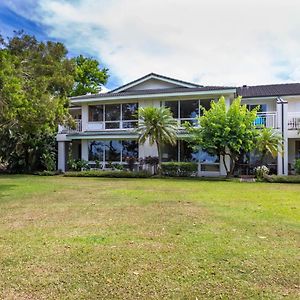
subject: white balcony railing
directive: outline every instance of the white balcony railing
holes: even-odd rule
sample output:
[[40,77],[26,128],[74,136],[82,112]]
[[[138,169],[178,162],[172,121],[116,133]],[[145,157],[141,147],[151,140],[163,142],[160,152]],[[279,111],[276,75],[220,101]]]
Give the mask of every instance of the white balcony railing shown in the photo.
[[289,112],[288,115],[288,129],[291,130],[299,130],[300,128],[300,112]]
[[257,116],[254,122],[254,123],[257,127],[261,127],[276,128],[277,126],[277,113],[275,112],[260,112],[256,114],[258,115]]
[[82,130],[82,120],[80,119],[75,119],[75,128],[72,128],[68,126],[60,125],[59,124],[58,132],[62,134],[66,134],[73,133],[81,132]]

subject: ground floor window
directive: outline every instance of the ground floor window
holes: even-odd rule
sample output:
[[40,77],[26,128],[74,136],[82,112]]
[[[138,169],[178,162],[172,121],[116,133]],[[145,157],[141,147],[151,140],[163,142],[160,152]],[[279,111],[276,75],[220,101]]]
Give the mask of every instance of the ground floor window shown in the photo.
[[213,156],[202,150],[196,150],[191,147],[186,141],[182,140],[178,140],[175,146],[168,145],[164,145],[162,152],[162,158],[163,162],[169,162],[173,161],[178,162],[200,162],[201,171],[205,171],[218,172],[219,170],[220,161],[218,156]]
[[89,161],[99,161],[102,163],[125,163],[128,158],[132,158],[138,159],[138,145],[137,141],[133,140],[97,140],[95,141],[90,141],[88,144],[89,155],[88,157]]

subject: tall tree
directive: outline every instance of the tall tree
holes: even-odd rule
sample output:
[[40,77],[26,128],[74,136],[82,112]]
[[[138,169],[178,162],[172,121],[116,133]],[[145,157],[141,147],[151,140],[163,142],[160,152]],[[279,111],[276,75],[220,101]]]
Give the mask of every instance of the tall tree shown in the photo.
[[71,92],[74,82],[74,63],[66,57],[67,51],[63,44],[54,42],[39,42],[32,36],[19,32],[7,40],[2,40],[0,50],[0,157],[7,162],[10,171],[32,171],[41,167],[41,157],[45,151],[53,151],[55,146],[55,134],[59,123],[68,123],[70,119],[68,108],[69,101],[67,97]]
[[139,113],[139,125],[136,131],[139,135],[138,141],[143,144],[148,140],[151,145],[156,144],[157,148],[159,160],[158,169],[159,174],[161,174],[162,152],[162,145],[167,144],[176,145],[177,136],[178,122],[173,117],[171,112],[169,108],[161,107],[147,107],[145,108],[139,108],[138,115]]
[[[257,108],[249,111],[246,106],[241,104],[241,97],[234,99],[228,110],[226,107],[225,98],[221,97],[218,102],[211,102],[211,108],[207,110],[203,108],[203,116],[198,119],[200,127],[193,127],[187,124],[187,130],[190,135],[189,143],[206,151],[211,155],[222,156],[224,165],[227,172],[227,176],[233,175],[236,162],[242,153],[247,153],[254,149],[255,143],[255,139],[257,135],[257,130],[254,124],[257,112]],[[230,157],[230,166],[227,165],[225,157]]]
[[94,94],[98,93],[101,89],[101,85],[104,85],[107,81],[108,77],[108,68],[103,68],[101,69],[97,60],[80,55],[73,59],[76,67],[75,70],[75,81],[73,89],[71,96],[84,95],[88,93]]

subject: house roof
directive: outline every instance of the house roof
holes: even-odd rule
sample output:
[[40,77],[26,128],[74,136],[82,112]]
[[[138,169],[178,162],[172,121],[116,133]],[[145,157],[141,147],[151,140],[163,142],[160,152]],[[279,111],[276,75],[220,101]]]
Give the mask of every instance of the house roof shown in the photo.
[[300,95],[300,83],[290,83],[288,84],[276,84],[266,85],[250,86],[246,86],[238,87],[237,90],[237,94],[245,98],[263,97],[282,96]]
[[154,73],[150,73],[146,75],[128,83],[117,88],[113,90],[109,91],[109,93],[114,93],[119,92],[126,91],[126,89],[130,88],[139,84],[147,80],[152,79],[156,79],[167,82],[175,84],[185,88],[202,87],[202,86],[197,84],[181,80]]
[[235,87],[215,86],[201,86],[203,87],[189,88],[181,88],[183,87],[177,88],[156,89],[138,90],[116,93],[109,93],[95,94],[79,96],[72,97],[69,99],[74,100],[80,100],[108,98],[120,97],[124,96],[133,96],[146,95],[167,94],[187,93],[200,92],[220,91],[227,90],[235,90]]

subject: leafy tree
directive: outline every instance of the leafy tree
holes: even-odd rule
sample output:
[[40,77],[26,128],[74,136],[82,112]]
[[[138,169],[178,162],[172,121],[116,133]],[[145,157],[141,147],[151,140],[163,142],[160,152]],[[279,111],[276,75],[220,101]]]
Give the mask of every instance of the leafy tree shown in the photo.
[[76,67],[75,72],[75,83],[71,95],[73,96],[84,95],[88,93],[94,94],[98,93],[101,89],[101,85],[106,84],[108,77],[108,69],[104,68],[100,69],[99,66],[99,62],[96,60],[91,58],[87,58],[81,55],[73,59]]
[[273,158],[277,157],[278,153],[282,153],[283,149],[282,144],[283,140],[281,135],[273,129],[264,127],[259,130],[259,132],[256,141],[256,148],[261,154],[260,165],[262,165],[265,158],[267,154],[270,154]]
[[139,113],[139,125],[136,131],[139,135],[138,141],[143,144],[148,140],[151,145],[156,144],[159,158],[158,169],[159,174],[161,174],[162,152],[162,148],[163,144],[169,144],[174,145],[176,144],[177,134],[178,125],[177,120],[174,119],[171,112],[169,108],[161,107],[147,107],[145,108],[139,108],[138,115]]
[[63,44],[54,42],[39,42],[32,36],[19,32],[12,37],[6,40],[0,38],[1,42],[0,49],[0,158],[8,163],[9,170],[17,172],[29,172],[43,167],[42,160],[44,152],[51,156],[55,151],[55,135],[58,124],[70,123],[70,116],[68,112],[68,106],[69,102],[67,97],[71,92],[74,82],[74,63],[66,57],[67,51]]
[[[223,157],[223,162],[228,176],[234,175],[233,174],[236,162],[242,153],[250,152],[255,147],[255,139],[257,135],[257,130],[254,124],[257,112],[257,108],[249,111],[246,106],[241,104],[241,97],[234,99],[228,110],[226,107],[225,98],[221,97],[218,102],[211,102],[211,108],[208,110],[202,108],[203,112],[203,116],[198,119],[200,127],[193,127],[187,124],[186,127],[190,137],[188,141],[197,147],[199,147],[210,154]],[[226,163],[226,157],[230,157],[230,167]]]

